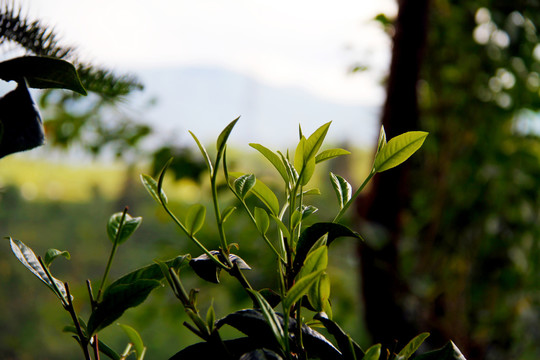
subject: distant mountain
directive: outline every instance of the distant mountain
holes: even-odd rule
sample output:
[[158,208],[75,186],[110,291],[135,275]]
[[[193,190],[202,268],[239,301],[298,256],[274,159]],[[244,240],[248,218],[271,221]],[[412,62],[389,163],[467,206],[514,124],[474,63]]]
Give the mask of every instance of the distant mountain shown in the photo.
[[144,119],[153,123],[159,123],[159,131],[166,137],[180,136],[181,141],[192,142],[187,130],[191,130],[205,143],[214,141],[219,133],[227,124],[238,116],[242,116],[229,141],[236,146],[243,146],[250,142],[257,142],[273,147],[292,146],[298,139],[298,124],[308,135],[319,126],[329,121],[333,122],[327,137],[331,141],[337,143],[347,142],[360,146],[374,144],[378,132],[377,123],[379,109],[375,107],[352,106],[335,103],[317,97],[301,89],[278,87],[264,84],[248,76],[228,70],[212,68],[161,68],[135,71],[145,86],[145,91],[137,96],[137,101],[147,101],[151,96],[157,100],[156,104],[144,111]]

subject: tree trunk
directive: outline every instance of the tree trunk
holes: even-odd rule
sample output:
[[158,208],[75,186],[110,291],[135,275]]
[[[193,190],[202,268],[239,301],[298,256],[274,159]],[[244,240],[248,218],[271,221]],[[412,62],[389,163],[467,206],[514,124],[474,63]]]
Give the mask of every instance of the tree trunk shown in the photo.
[[[413,323],[407,319],[403,306],[403,295],[406,290],[399,276],[398,257],[398,245],[400,234],[400,217],[409,197],[407,182],[408,167],[407,162],[398,167],[375,176],[369,192],[357,210],[361,218],[381,231],[377,232],[377,247],[368,241],[360,246],[360,251],[363,295],[365,303],[366,324],[374,342],[380,342],[390,350],[394,349],[396,339],[402,346],[418,333]],[[417,85],[421,61],[426,40],[427,18],[429,0],[400,0],[398,15],[395,24],[391,65],[387,86],[387,96],[382,115],[382,123],[389,139],[406,131],[417,130],[419,121],[418,116]]]

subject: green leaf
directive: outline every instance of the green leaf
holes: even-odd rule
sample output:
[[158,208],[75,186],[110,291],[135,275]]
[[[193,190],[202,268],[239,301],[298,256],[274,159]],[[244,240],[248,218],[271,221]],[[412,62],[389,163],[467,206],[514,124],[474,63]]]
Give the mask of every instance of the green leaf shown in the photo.
[[304,161],[307,162],[307,160],[314,159],[324,140],[329,128],[331,122],[328,122],[317,129],[306,141],[304,147]]
[[415,360],[466,360],[466,359],[461,352],[457,346],[450,340],[443,348],[425,353],[418,356],[413,359]]
[[324,271],[325,270],[320,270],[320,271],[312,273],[303,277],[296,282],[288,291],[283,301],[283,306],[287,309],[291,309],[294,304],[302,298],[310,289],[316,282]]
[[284,237],[286,238],[290,238],[290,234],[287,227],[278,217],[273,214],[271,214],[272,219],[273,218],[277,225],[279,229],[283,234]]
[[362,360],[379,360],[381,351],[381,344],[376,344],[367,349],[365,354]]
[[57,257],[62,256],[69,260],[70,258],[70,253],[67,251],[62,251],[55,249],[48,249],[45,255],[43,262],[44,262],[45,266],[49,267],[50,265]]
[[[138,280],[144,279],[145,280],[153,280],[160,281],[164,279],[164,275],[161,269],[159,264],[151,264],[141,268],[135,270],[123,276],[116,280],[105,290],[104,295],[106,294],[109,288],[113,288],[118,285],[126,284],[128,285]],[[187,255],[180,255],[175,258],[164,261],[159,261],[162,263],[168,268],[172,268],[177,271],[181,268],[187,265],[191,257],[188,253]]]
[[206,162],[206,163],[208,170],[210,173],[211,175],[213,172],[213,166],[210,158],[206,150],[206,149],[195,135],[195,134],[190,131],[189,132],[195,141],[198,147]]
[[331,172],[330,173],[331,182],[335,192],[338,199],[340,209],[342,209],[345,204],[351,199],[352,193],[352,186],[342,177]]
[[24,244],[23,242],[15,239],[9,238],[12,251],[19,261],[52,290],[59,298],[65,302],[67,301],[67,293],[63,282],[53,277],[54,285],[49,278],[45,270],[41,265],[38,259],[32,249]]
[[251,289],[247,289],[255,298],[268,325],[270,325],[271,330],[274,336],[282,348],[285,348],[285,343],[287,340],[285,337],[284,331],[280,322],[276,314],[270,305],[262,295],[258,292]]
[[132,218],[129,214],[125,213],[125,217],[123,212],[119,212],[112,215],[109,220],[107,226],[107,232],[110,239],[113,243],[121,244],[127,240],[136,230],[140,225],[142,221],[142,217],[138,217]]
[[256,225],[260,233],[264,235],[268,230],[270,222],[269,221],[269,217],[267,213],[264,209],[257,207],[255,207],[254,212],[254,216],[256,223]]
[[226,126],[226,128],[222,131],[218,137],[216,145],[217,151],[217,158],[216,163],[218,162],[221,157],[223,153],[226,143],[231,132],[233,128],[239,119],[241,117],[238,117]]
[[376,153],[379,153],[382,149],[387,144],[386,135],[384,128],[384,126],[381,126],[378,142],[377,150]]
[[7,81],[15,81],[20,82],[25,79],[30,87],[42,89],[51,88],[68,89],[83,95],[88,95],[82,84],[75,68],[72,64],[64,60],[55,58],[36,56],[24,56],[5,61],[0,63],[0,79]]
[[305,229],[301,234],[297,244],[296,253],[293,264],[293,273],[297,273],[302,265],[312,247],[323,235],[328,234],[327,245],[329,246],[336,238],[343,237],[351,237],[359,239],[362,239],[359,234],[340,224],[334,223],[320,222],[322,223],[316,223]]
[[[143,184],[145,188],[156,201],[161,204],[162,200],[165,205],[168,201],[165,193],[162,188],[161,191],[160,195],[158,195],[158,184],[155,179],[154,179],[150,176],[145,174],[141,174],[140,177]],[[161,200],[160,198],[161,195]]]
[[412,131],[397,136],[391,139],[381,150],[376,156],[374,163],[374,168],[375,172],[382,172],[392,168],[404,162],[420,148],[428,135],[428,132],[416,131]]
[[315,158],[316,163],[320,163],[320,162],[328,160],[344,155],[348,155],[351,153],[348,151],[343,149],[335,148],[337,149],[332,149],[326,150],[317,155]]
[[287,171],[286,167],[282,161],[282,160],[278,155],[262,145],[253,143],[248,144],[253,148],[257,150],[264,156],[265,156],[279,173],[285,182],[287,184],[290,180]]
[[234,206],[228,206],[222,213],[221,218],[222,223],[226,223],[225,222],[228,218],[236,209],[236,207]]
[[306,138],[302,137],[296,149],[295,154],[294,165],[299,174],[300,178],[299,177],[298,182],[302,185],[306,185],[309,181],[314,173],[316,162],[314,157],[309,157],[305,154],[310,150],[306,150],[307,142]]
[[[279,212],[279,204],[278,200],[276,196],[269,187],[264,184],[259,178],[251,190],[252,193],[256,196],[266,205],[273,215],[277,216]],[[234,177],[238,178],[244,174],[237,172],[231,172],[230,175]]]
[[328,264],[328,246],[322,246],[317,249],[309,254],[306,259],[297,277],[298,280],[310,274],[315,272],[319,272],[326,269]]
[[136,357],[137,360],[142,360],[146,351],[146,348],[143,343],[142,339],[140,335],[133,327],[126,325],[122,324],[118,324],[124,331],[130,340],[130,341],[133,345],[137,356]]
[[[108,287],[103,296],[102,301],[98,303],[95,309],[93,310],[88,322],[88,332],[91,337],[97,332],[113,323],[116,320],[128,309],[140,305],[156,287],[161,286],[161,282],[156,280],[140,279],[128,284],[122,284],[112,285]],[[156,265],[160,273],[159,266]]]
[[410,358],[417,350],[427,337],[429,337],[429,333],[425,332],[418,335],[414,338],[397,354],[396,359],[397,360],[406,360]]
[[201,204],[193,204],[188,210],[186,215],[185,226],[187,230],[191,236],[195,235],[202,227],[204,223],[206,214],[206,208]]
[[213,299],[212,302],[207,311],[206,317],[206,321],[207,325],[211,332],[214,330],[216,317],[215,312],[213,305]]
[[244,199],[252,188],[254,187],[256,183],[256,179],[255,175],[251,174],[247,174],[241,176],[234,181],[234,188],[236,192],[240,197],[240,198]]
[[308,217],[314,213],[318,211],[318,210],[319,209],[312,205],[304,206],[303,204],[302,209],[302,220],[306,219]]

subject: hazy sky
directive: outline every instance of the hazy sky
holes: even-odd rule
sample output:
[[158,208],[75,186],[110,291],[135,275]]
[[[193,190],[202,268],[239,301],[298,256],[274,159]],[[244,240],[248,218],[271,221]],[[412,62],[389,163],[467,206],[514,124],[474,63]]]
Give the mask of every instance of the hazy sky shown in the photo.
[[[195,1],[175,0],[99,0],[85,1],[63,0],[18,0],[25,12],[42,20],[45,24],[53,25],[66,44],[77,46],[84,59],[122,71],[137,68],[164,65],[217,66],[251,75],[268,84],[303,88],[319,96],[341,103],[371,105],[381,104],[384,90],[377,85],[388,66],[390,41],[372,18],[379,13],[394,14],[397,8],[393,0],[335,0],[331,1],[311,0],[199,0]],[[369,71],[353,75],[347,74],[347,70],[355,61],[371,67]]]

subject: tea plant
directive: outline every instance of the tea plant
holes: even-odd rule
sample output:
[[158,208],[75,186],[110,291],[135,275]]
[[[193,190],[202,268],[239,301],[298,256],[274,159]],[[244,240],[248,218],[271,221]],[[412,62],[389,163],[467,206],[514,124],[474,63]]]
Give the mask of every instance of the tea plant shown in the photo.
[[[338,238],[347,237],[362,240],[361,236],[339,222],[373,176],[401,164],[422,146],[428,133],[418,131],[405,133],[387,141],[382,128],[372,168],[362,185],[354,192],[349,182],[339,175],[330,173],[330,178],[338,203],[333,220],[306,225],[306,220],[319,210],[308,202],[308,198],[321,192],[308,186],[319,163],[350,153],[342,149],[321,150],[331,123],[324,124],[306,138],[300,128],[299,141],[294,153],[275,152],[259,144],[249,144],[264,157],[279,176],[283,190],[281,198],[253,174],[229,171],[227,159],[227,139],[239,119],[235,119],[223,130],[217,140],[215,157],[211,157],[201,142],[191,133],[205,161],[209,177],[213,211],[220,245],[217,249],[206,247],[207,241],[196,237],[206,221],[206,207],[200,204],[192,205],[183,216],[176,216],[170,208],[162,185],[169,162],[164,167],[157,179],[142,174],[142,184],[182,231],[202,252],[196,257],[187,254],[168,261],[159,261],[130,273],[106,286],[109,272],[116,251],[140,225],[142,219],[130,216],[126,211],[111,216],[107,228],[113,247],[97,290],[87,281],[91,313],[86,322],[75,312],[68,284],[53,278],[49,265],[59,256],[69,257],[68,253],[52,249],[48,251],[44,259],[36,256],[31,249],[18,240],[10,239],[16,257],[54,292],[74,323],[66,328],[80,345],[86,359],[98,359],[101,353],[112,359],[124,359],[132,353],[139,359],[144,359],[145,348],[137,332],[132,327],[122,326],[132,341],[120,355],[98,339],[98,332],[117,321],[126,310],[142,303],[152,291],[166,281],[180,302],[191,322],[184,322],[184,326],[203,340],[176,353],[170,359],[305,359],[309,358],[370,360],[383,359],[405,360],[411,358],[429,334],[423,333],[412,339],[398,354],[383,352],[380,344],[364,350],[332,320],[331,283],[327,271],[329,246]],[[277,289],[252,287],[246,272],[252,268],[238,255],[243,242],[254,239],[235,239],[238,244],[228,240],[225,224],[234,211],[242,211],[251,221],[268,249],[268,255],[276,259]],[[253,304],[252,308],[237,310],[218,319],[212,304],[203,315],[197,304],[197,289],[185,289],[179,273],[189,266],[201,279],[217,284],[224,272],[238,281]],[[417,356],[416,360],[447,359],[464,359],[457,347],[451,341],[444,348]],[[225,326],[236,328],[246,336],[233,339],[222,339],[220,329]],[[233,205],[223,206],[219,189],[223,184],[237,199]],[[323,327],[334,337],[335,345],[317,331],[316,327]],[[255,207],[246,199],[254,195],[259,201]],[[277,231],[269,231],[272,225]]]

